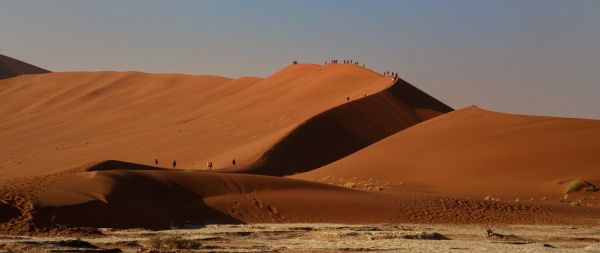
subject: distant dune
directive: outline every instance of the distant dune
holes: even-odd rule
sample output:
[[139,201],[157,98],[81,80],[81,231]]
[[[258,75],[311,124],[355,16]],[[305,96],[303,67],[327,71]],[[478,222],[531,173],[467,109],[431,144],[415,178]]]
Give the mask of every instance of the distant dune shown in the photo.
[[600,183],[600,154],[600,120],[593,120],[517,115],[487,111],[473,106],[437,117],[400,132],[336,162],[313,171],[292,177],[300,179],[317,179],[329,176],[349,178],[356,177],[364,179],[372,178],[384,181],[396,182],[400,181],[405,183],[404,187],[424,191],[483,197],[487,195],[526,199],[545,196],[556,198],[561,196],[565,186],[555,183],[560,180],[584,179]]
[[26,74],[41,74],[48,73],[51,71],[46,70],[30,64],[0,54],[0,80]]

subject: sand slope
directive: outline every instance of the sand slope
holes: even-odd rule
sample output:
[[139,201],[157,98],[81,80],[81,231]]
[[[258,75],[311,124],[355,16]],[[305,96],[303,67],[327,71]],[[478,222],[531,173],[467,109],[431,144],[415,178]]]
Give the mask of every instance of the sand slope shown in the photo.
[[270,149],[256,162],[231,171],[268,175],[283,176],[311,170],[342,158],[371,144],[406,128],[452,110],[453,109],[401,79],[395,82],[392,86],[382,91],[333,108],[317,115],[296,128]]
[[213,161],[215,168],[228,167],[234,158],[242,165],[258,159],[260,155],[299,124],[322,112],[346,102],[346,96],[359,97],[365,92],[372,94],[391,86],[390,79],[355,65],[325,65],[300,64],[289,66],[265,79],[247,77],[234,79],[212,76],[195,76],[175,74],[150,74],[135,72],[70,72],[23,76],[0,81],[0,151],[0,176],[4,178],[48,174],[106,160],[119,160],[152,165],[156,156],[160,161],[159,166],[170,167],[173,159],[177,160],[178,167],[204,169],[207,161]]
[[[324,184],[281,178],[249,175],[183,171],[121,170],[96,171],[67,176],[54,182],[39,195],[39,207],[34,221],[37,225],[66,224],[90,226],[133,227],[167,227],[172,224],[182,225],[188,223],[198,224],[215,223],[272,222],[311,220],[349,221],[356,220],[375,220],[374,215],[367,215],[367,212],[375,212],[375,208],[392,205],[383,201],[374,201],[367,193],[349,190]],[[345,214],[336,210],[341,207],[350,208],[356,202],[366,203],[364,207]],[[290,206],[291,199],[295,199],[297,207]],[[309,197],[313,193],[323,196],[319,198]]]
[[400,132],[339,161],[314,171],[294,176],[300,179],[316,179],[328,176],[350,178],[373,178],[386,182],[405,182],[405,188],[482,197],[487,195],[517,197],[523,199],[545,196],[556,198],[562,195],[563,186],[555,184],[555,180],[569,180],[577,178],[594,181],[600,181],[600,155],[600,121],[592,120],[516,115],[487,111],[473,106],[443,115]]
[[[414,192],[390,194],[358,191],[330,185],[286,178],[243,174],[169,170],[134,170],[129,167],[123,171],[117,166],[107,170],[63,174],[59,176],[46,176],[21,180],[21,185],[13,185],[12,190],[28,194],[20,200],[20,205],[13,203],[0,203],[5,220],[0,226],[0,232],[16,233],[31,232],[35,228],[54,228],[58,225],[127,228],[141,227],[148,228],[168,228],[172,226],[197,225],[212,223],[349,223],[353,224],[378,223],[543,223],[569,224],[588,223],[599,214],[590,209],[536,205],[525,205],[518,203],[503,203],[438,196]],[[0,195],[4,192],[0,187]]]
[[30,64],[20,61],[10,57],[6,56],[0,54],[0,79],[4,79],[26,74],[39,74],[48,73],[51,71],[46,70]]

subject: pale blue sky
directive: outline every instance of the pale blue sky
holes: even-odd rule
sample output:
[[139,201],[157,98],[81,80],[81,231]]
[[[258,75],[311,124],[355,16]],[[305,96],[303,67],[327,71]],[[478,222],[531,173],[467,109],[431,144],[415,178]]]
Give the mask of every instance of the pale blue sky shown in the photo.
[[49,1],[5,1],[0,1],[0,53],[56,71],[85,70],[136,70],[150,72],[171,72],[219,75],[233,77],[250,75],[265,77],[296,59],[302,62],[321,63],[328,59],[355,59],[378,71],[389,70],[398,72],[401,77],[457,109],[474,103],[487,109],[515,113],[594,118],[600,118],[600,1],[511,1],[507,0],[489,1],[366,1],[299,1],[106,1],[61,0]]

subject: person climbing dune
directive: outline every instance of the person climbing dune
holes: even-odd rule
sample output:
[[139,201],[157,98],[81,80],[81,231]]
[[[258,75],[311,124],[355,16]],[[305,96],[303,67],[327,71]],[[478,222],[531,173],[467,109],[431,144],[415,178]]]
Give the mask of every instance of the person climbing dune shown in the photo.
[[176,159],[175,161],[174,159],[172,164],[174,169],[176,168]]

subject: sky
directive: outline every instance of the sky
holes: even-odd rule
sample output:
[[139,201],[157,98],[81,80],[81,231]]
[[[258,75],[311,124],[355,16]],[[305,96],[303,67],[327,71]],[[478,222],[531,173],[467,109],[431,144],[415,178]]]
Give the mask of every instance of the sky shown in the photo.
[[52,1],[4,0],[0,4],[0,53],[55,71],[137,70],[145,72],[207,74],[231,77],[252,76],[266,77],[295,60],[304,63],[321,63],[330,59],[354,59],[377,71],[395,71],[402,78],[456,109],[476,104],[484,109],[512,113],[600,119],[600,1],[507,0],[487,1],[454,1],[314,0],[290,1],[280,0],[248,1],[243,0],[185,1],[162,1],[56,0]]

